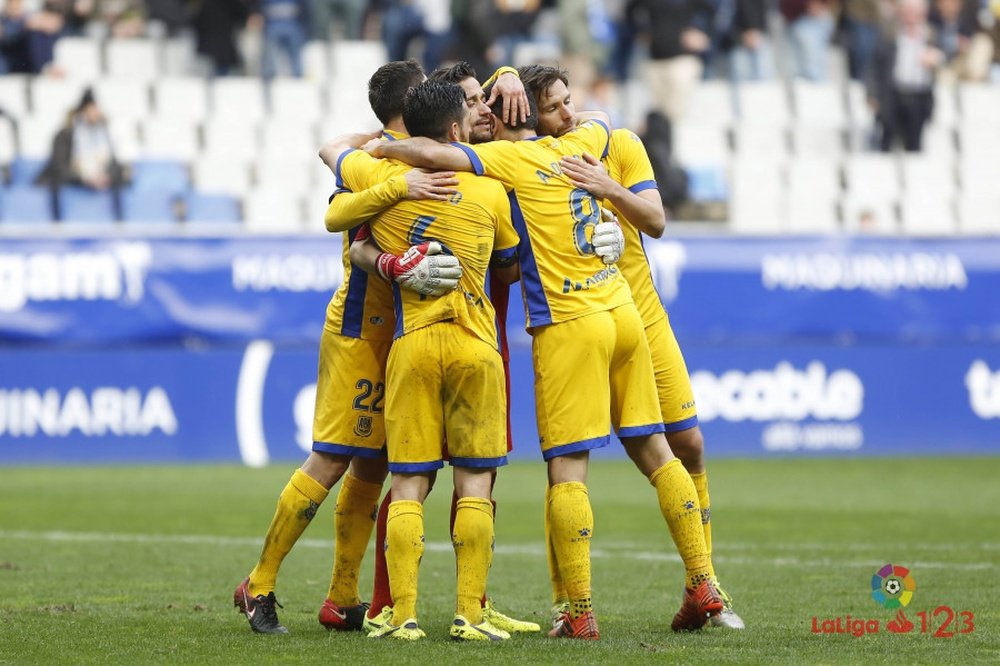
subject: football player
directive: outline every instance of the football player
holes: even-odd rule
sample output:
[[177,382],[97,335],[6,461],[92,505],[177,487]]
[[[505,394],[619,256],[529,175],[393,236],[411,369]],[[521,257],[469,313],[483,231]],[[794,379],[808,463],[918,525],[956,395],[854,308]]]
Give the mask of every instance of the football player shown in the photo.
[[[332,201],[327,214],[328,228],[332,230],[352,229],[405,197],[405,188],[392,186],[390,180],[354,194],[345,189]],[[492,139],[492,115],[474,71],[468,63],[459,63],[454,66],[437,70],[431,74],[430,80],[459,84],[463,90],[471,125],[470,139],[473,143]],[[393,604],[383,547],[389,506],[393,500],[391,490],[380,504],[376,525],[375,574],[370,608],[364,620],[365,631],[374,632],[391,617]],[[506,395],[509,403],[509,356],[506,333],[506,318],[509,290],[508,283],[495,279],[494,271],[490,271],[489,296],[497,316],[498,342],[504,369]],[[494,84],[494,93],[509,101],[509,113],[519,114],[522,105],[527,106],[527,97],[514,69],[506,67],[497,70],[489,81]],[[378,261],[381,251],[363,229],[355,239],[351,249],[352,262],[376,278],[388,279],[379,270]],[[501,613],[485,595],[482,602],[484,616],[496,627],[509,632],[536,632],[541,629],[537,623],[519,620]],[[510,414],[507,410],[507,432],[508,452],[512,445],[510,433]],[[457,495],[453,495],[451,519],[453,525],[457,506]],[[404,138],[402,134],[395,134],[386,140]],[[335,168],[336,160],[331,157],[330,168]],[[451,176],[454,172],[446,172],[444,176]]]
[[[653,282],[641,239],[642,234],[658,238],[664,233],[666,219],[649,159],[641,140],[630,130],[616,129],[612,132],[608,153],[602,162],[589,155],[563,157],[560,165],[563,172],[575,185],[594,194],[605,209],[609,209],[624,223],[625,247],[618,265],[629,284],[644,326],[651,353],[667,441],[671,449],[689,472],[697,490],[708,558],[708,567],[726,607],[710,619],[714,625],[737,629],[745,628],[743,621],[733,610],[731,597],[719,586],[711,560],[712,540],[710,502],[704,458],[704,440],[698,424],[695,402],[684,358]],[[538,134],[559,137],[577,126],[576,110],[569,92],[567,72],[553,66],[534,65],[520,68],[520,79],[537,94]],[[550,546],[548,551],[554,598],[553,617],[557,623],[569,608]]]
[[[430,487],[432,473],[443,465],[441,442],[447,438],[450,465],[454,466],[457,501],[453,531],[458,575],[456,611],[450,634],[456,640],[503,640],[511,635],[487,621],[481,605],[492,555],[493,509],[490,497],[495,468],[506,463],[506,405],[502,365],[497,345],[494,311],[486,294],[485,279],[488,266],[516,275],[516,238],[505,191],[495,180],[460,174],[456,193],[446,201],[400,202],[374,218],[369,224],[376,244],[391,254],[425,242],[457,256],[463,268],[458,290],[433,299],[395,288],[397,314],[396,338],[388,359],[386,418],[389,465],[392,476],[392,502],[389,506],[385,547],[393,603],[392,618],[369,635],[414,640],[424,636],[416,620],[417,573],[423,550],[423,501]],[[408,91],[404,105],[404,123],[411,133],[439,142],[468,140],[470,124],[465,92],[458,85],[429,81]],[[337,165],[338,183],[353,191],[364,190],[409,170],[402,164],[373,159],[345,140],[324,146],[324,160]]]
[[[350,234],[344,234],[344,280],[329,302],[320,347],[312,452],[281,492],[257,565],[234,592],[234,604],[245,615],[252,629],[260,633],[287,633],[287,629],[278,621],[274,589],[280,565],[333,487],[342,478],[335,514],[335,566],[328,597],[320,613],[320,622],[332,629],[361,629],[367,605],[360,602],[357,589],[358,571],[372,531],[372,518],[387,471],[384,448],[385,434],[383,415],[385,395],[384,369],[396,322],[389,285],[369,280],[363,271],[352,272],[349,257]],[[369,98],[376,115],[385,123],[385,133],[402,132],[401,99],[407,89],[425,79],[420,65],[411,61],[386,64],[375,73],[370,83]],[[430,293],[443,293],[455,287],[460,270],[454,257],[428,254],[427,247],[417,247],[395,261],[393,277],[423,287]],[[438,197],[441,190],[449,191],[450,174],[427,174],[413,169],[393,181],[414,197]],[[445,274],[429,284],[429,273]]]

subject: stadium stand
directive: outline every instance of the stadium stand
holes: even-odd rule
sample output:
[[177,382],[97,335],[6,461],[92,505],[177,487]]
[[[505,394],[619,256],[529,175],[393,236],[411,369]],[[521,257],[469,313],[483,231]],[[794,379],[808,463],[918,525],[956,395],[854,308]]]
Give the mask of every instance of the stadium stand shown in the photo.
[[[78,34],[63,35],[55,43],[51,65],[40,74],[10,73],[0,74],[0,161],[5,205],[25,219],[36,219],[43,208],[31,186],[58,130],[86,87],[92,87],[106,116],[116,156],[132,178],[122,205],[125,220],[160,217],[177,224],[186,219],[244,217],[247,230],[321,229],[317,215],[333,181],[314,156],[322,139],[347,131],[373,130],[379,125],[367,106],[366,79],[386,58],[386,47],[377,40],[310,41],[303,47],[304,77],[296,79],[282,72],[267,84],[257,75],[205,77],[210,65],[196,50],[197,38],[192,29],[169,32],[153,21],[142,36],[116,37],[109,26],[90,23]],[[995,121],[1000,104],[1000,85],[986,81],[939,82],[935,87],[935,107],[919,157],[871,152],[878,126],[863,83],[849,78],[843,48],[831,45],[827,77],[816,82],[793,78],[783,48],[788,35],[780,17],[772,11],[770,37],[778,57],[777,78],[749,81],[707,77],[693,91],[686,116],[673,126],[673,154],[688,175],[691,201],[720,203],[730,231],[737,233],[901,233],[919,235],[1000,233],[994,183],[1000,181],[1000,128]],[[634,47],[628,77],[615,83],[612,116],[640,132],[651,98],[641,75],[647,55]],[[515,45],[513,63],[558,54],[552,9],[543,9],[531,40]],[[102,197],[66,196],[77,216],[88,219],[107,209]],[[247,50],[248,73],[258,72],[259,40],[246,30],[237,43]],[[575,91],[578,109],[588,106],[587,91]],[[187,197],[187,206],[177,207],[177,197]],[[268,214],[288,218],[268,222]]]

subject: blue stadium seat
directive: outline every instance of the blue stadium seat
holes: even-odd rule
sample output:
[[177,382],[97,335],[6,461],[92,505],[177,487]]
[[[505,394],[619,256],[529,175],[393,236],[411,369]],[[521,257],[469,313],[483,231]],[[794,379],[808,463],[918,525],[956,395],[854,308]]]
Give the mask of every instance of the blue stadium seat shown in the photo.
[[688,197],[694,201],[726,201],[729,197],[728,186],[726,180],[726,175],[724,167],[715,165],[684,167],[688,177]]
[[136,190],[151,190],[164,191],[179,195],[188,191],[190,187],[189,169],[185,163],[179,161],[161,160],[140,160],[133,163],[131,169],[131,189]]
[[55,219],[51,209],[50,192],[47,188],[18,186],[13,186],[3,190],[2,199],[2,206],[0,206],[0,219],[6,222],[50,222]]
[[79,187],[66,186],[60,189],[58,196],[62,222],[111,223],[115,222],[115,215],[112,195],[110,191],[97,191]]
[[175,203],[177,196],[176,191],[155,189],[142,190],[128,189],[122,193],[123,220],[129,222],[177,222]]
[[30,186],[34,185],[36,179],[46,164],[47,160],[18,157],[13,160],[10,164],[10,186]]
[[193,192],[188,195],[186,202],[186,220],[196,223],[201,222],[242,222],[242,217],[239,200],[235,197],[220,195],[210,195]]

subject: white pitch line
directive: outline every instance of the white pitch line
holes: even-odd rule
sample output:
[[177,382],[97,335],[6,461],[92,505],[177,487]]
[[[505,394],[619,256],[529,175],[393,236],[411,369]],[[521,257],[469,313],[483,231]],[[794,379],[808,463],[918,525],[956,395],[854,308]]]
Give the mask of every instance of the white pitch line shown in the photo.
[[[16,531],[0,530],[0,540],[12,540],[54,542],[122,543],[149,544],[173,543],[191,545],[259,547],[261,543],[260,538],[181,534],[136,534],[92,532],[44,531]],[[828,558],[787,556],[763,557],[740,555],[721,555],[715,552],[712,559],[724,564],[766,565],[780,567],[876,567],[885,563],[885,556],[863,560],[839,560]],[[638,550],[639,546],[613,545],[591,548],[592,559],[620,559],[653,562],[682,562],[675,552]],[[991,562],[961,563],[917,560],[906,560],[909,567],[918,569],[941,568],[968,571],[982,571],[1000,569],[1000,564]],[[498,554],[545,557],[546,551],[542,543],[497,545],[494,551]],[[821,544],[805,544],[799,549],[795,543],[771,544],[776,550],[810,552],[821,548]],[[297,547],[331,549],[333,540],[301,539],[296,543]],[[425,549],[431,552],[452,552],[453,548],[449,542],[426,542]],[[838,548],[839,544],[828,544],[825,548]],[[986,549],[993,544],[979,544]],[[907,549],[897,547],[896,551]],[[726,550],[736,550],[730,546]]]

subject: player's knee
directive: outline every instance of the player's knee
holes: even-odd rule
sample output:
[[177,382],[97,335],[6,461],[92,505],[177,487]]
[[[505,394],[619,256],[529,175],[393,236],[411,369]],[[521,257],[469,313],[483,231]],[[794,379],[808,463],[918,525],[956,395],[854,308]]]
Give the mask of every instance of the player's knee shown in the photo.
[[316,451],[312,451],[301,467],[302,471],[328,489],[332,487],[345,473],[350,463],[350,457]]
[[363,458],[355,456],[351,463],[351,474],[359,480],[367,483],[382,484],[388,474],[387,461],[385,458]]
[[667,434],[667,440],[673,452],[689,472],[697,473],[703,471],[704,439],[699,427],[695,426],[686,430]]
[[647,436],[631,438],[623,438],[622,442],[629,457],[640,471],[648,478],[658,469],[675,457],[662,433],[656,433]]

